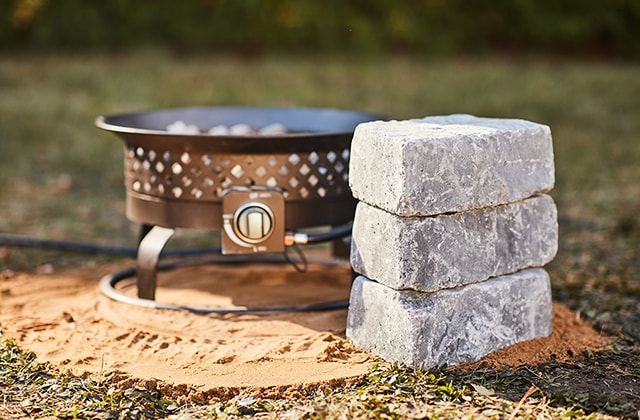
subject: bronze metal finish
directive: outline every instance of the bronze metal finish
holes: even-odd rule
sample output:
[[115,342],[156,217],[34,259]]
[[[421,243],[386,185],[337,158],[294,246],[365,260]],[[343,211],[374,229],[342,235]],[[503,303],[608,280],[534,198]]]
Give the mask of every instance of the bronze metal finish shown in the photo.
[[[160,253],[177,228],[209,229],[222,231],[222,254],[282,253],[287,238],[286,231],[307,227],[346,224],[352,219],[356,203],[348,188],[348,170],[351,140],[355,127],[360,123],[382,118],[377,115],[332,109],[285,108],[211,107],[207,108],[178,108],[98,117],[95,122],[98,127],[116,134],[125,141],[124,162],[127,217],[146,227],[138,248],[137,264],[138,298],[145,300],[155,300],[156,274]],[[282,124],[287,130],[286,134],[208,135],[209,128],[219,125],[247,124],[256,130],[275,123]],[[197,126],[200,132],[193,134],[169,133],[166,128],[178,121]]]

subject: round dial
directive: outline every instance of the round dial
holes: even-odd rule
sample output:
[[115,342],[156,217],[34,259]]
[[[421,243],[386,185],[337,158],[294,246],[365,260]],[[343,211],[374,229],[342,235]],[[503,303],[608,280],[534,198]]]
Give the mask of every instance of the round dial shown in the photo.
[[243,205],[235,211],[234,220],[235,230],[240,239],[250,243],[258,243],[263,241],[270,236],[274,227],[273,213],[269,207],[261,203],[255,202],[250,202]]

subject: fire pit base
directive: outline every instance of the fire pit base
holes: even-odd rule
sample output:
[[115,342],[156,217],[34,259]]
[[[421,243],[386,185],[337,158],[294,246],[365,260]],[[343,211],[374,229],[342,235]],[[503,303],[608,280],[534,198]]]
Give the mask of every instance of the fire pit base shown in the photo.
[[[159,302],[154,300],[136,297],[124,293],[123,289],[135,285],[133,281],[126,285],[121,285],[125,280],[134,279],[137,275],[137,267],[132,267],[104,276],[100,282],[100,291],[109,298],[119,302],[147,308],[156,309],[178,310],[201,314],[227,314],[285,312],[327,311],[332,310],[346,309],[350,303],[348,299],[342,300],[307,304],[259,307],[240,306],[222,307],[192,306]],[[266,254],[259,257],[236,256],[232,257],[219,255],[213,255],[206,258],[193,259],[187,258],[178,261],[164,262],[159,263],[156,268],[157,271],[166,271],[176,269],[181,267],[222,263],[245,263],[249,262],[288,263],[287,258],[282,255],[276,255]],[[336,265],[344,262],[335,259],[323,258],[315,258],[311,261],[327,265]]]
[[[156,276],[158,272],[177,269],[182,267],[218,264],[265,263],[287,263],[293,265],[300,272],[305,271],[307,263],[318,263],[324,266],[337,266],[345,262],[336,258],[305,257],[299,249],[299,261],[295,261],[286,253],[281,254],[245,255],[227,255],[213,254],[202,257],[184,257],[178,260],[159,262],[159,256],[164,246],[173,234],[173,229],[161,228],[154,226],[146,237],[147,242],[146,249],[142,241],[136,266],[129,268],[104,276],[100,281],[100,291],[109,298],[119,302],[154,309],[163,309],[187,311],[202,314],[266,313],[273,312],[288,312],[327,311],[341,309],[346,309],[349,305],[348,299],[317,303],[273,306],[243,306],[215,307],[183,305],[159,302],[155,300],[156,284]],[[123,290],[137,284],[138,290],[137,297],[126,294]],[[128,284],[121,284],[130,279],[134,279]]]

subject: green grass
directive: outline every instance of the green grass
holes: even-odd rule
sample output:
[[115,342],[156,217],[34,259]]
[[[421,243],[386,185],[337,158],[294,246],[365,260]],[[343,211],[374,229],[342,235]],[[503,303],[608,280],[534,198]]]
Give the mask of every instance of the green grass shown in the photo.
[[[550,125],[553,134],[556,163],[556,187],[552,193],[559,207],[560,247],[557,258],[549,266],[555,299],[565,303],[599,328],[617,337],[615,349],[566,366],[551,364],[537,371],[515,370],[477,372],[443,379],[438,372],[421,372],[390,368],[384,375],[398,374],[419,382],[435,374],[434,387],[452,385],[452,399],[429,399],[423,391],[414,402],[394,385],[391,397],[371,375],[357,387],[310,395],[305,401],[234,400],[215,407],[179,407],[179,413],[222,413],[244,403],[250,410],[296,413],[307,418],[322,417],[349,418],[375,413],[391,416],[409,412],[409,406],[436,415],[442,403],[480,417],[484,410],[497,410],[496,418],[511,412],[533,384],[538,388],[521,404],[548,416],[596,413],[636,417],[640,406],[639,374],[640,312],[640,118],[640,63],[562,60],[543,57],[426,59],[403,57],[372,58],[334,57],[280,57],[184,56],[146,51],[106,55],[3,55],[0,66],[0,231],[61,239],[91,240],[111,244],[134,244],[138,227],[125,219],[122,173],[122,143],[114,136],[92,126],[97,115],[156,108],[186,106],[249,105],[331,107],[382,113],[400,119],[450,113],[467,113],[491,117],[522,118]],[[46,263],[57,266],[101,263],[105,258],[67,255],[51,251],[0,249],[0,269],[33,270]],[[618,392],[602,385],[579,390],[576,384],[589,382],[579,373],[620,372],[627,382],[617,383]],[[4,398],[11,389],[2,375],[0,390]],[[487,395],[482,389],[493,389],[495,394]],[[386,412],[374,411],[384,404]]]
[[125,389],[114,387],[108,378],[81,378],[67,377],[52,369],[48,365],[39,363],[33,353],[24,351],[12,341],[5,341],[0,348],[0,373],[2,380],[0,390],[2,397],[0,404],[0,417],[5,418],[23,418],[27,416],[34,418],[117,418],[150,418],[169,415],[177,410],[177,406],[169,400],[163,398],[160,392],[141,381]]
[[[281,418],[331,419],[430,418],[610,418],[603,413],[587,413],[600,410],[626,415],[635,413],[624,398],[606,400],[606,396],[594,402],[584,393],[559,392],[549,387],[549,380],[544,375],[552,375],[554,383],[566,378],[566,371],[577,370],[574,366],[555,365],[539,372],[526,367],[513,371],[476,371],[453,374],[437,369],[425,370],[389,365],[374,366],[368,374],[355,383],[342,387],[329,387],[310,390],[294,399],[276,398],[264,398],[257,395],[240,395],[217,403],[181,406],[164,397],[153,381],[138,380],[125,387],[114,385],[111,376],[76,378],[65,377],[45,364],[38,363],[34,354],[21,349],[12,341],[5,341],[0,347],[0,372],[3,380],[1,389],[0,415],[9,418],[96,418],[107,419],[130,418],[173,418],[188,419],[260,417],[274,419]],[[569,380],[583,379],[574,374]]]

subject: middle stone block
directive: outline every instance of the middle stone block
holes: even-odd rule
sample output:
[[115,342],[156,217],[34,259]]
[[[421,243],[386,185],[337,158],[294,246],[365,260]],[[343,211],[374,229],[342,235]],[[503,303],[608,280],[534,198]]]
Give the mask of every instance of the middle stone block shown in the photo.
[[542,194],[515,203],[463,212],[425,217],[401,217],[360,202],[357,207],[354,220],[351,247],[351,265],[356,272],[397,290],[409,289],[424,292],[432,292],[478,282],[531,267],[542,267],[553,259],[557,251],[558,237],[557,211],[555,204],[550,196]]

